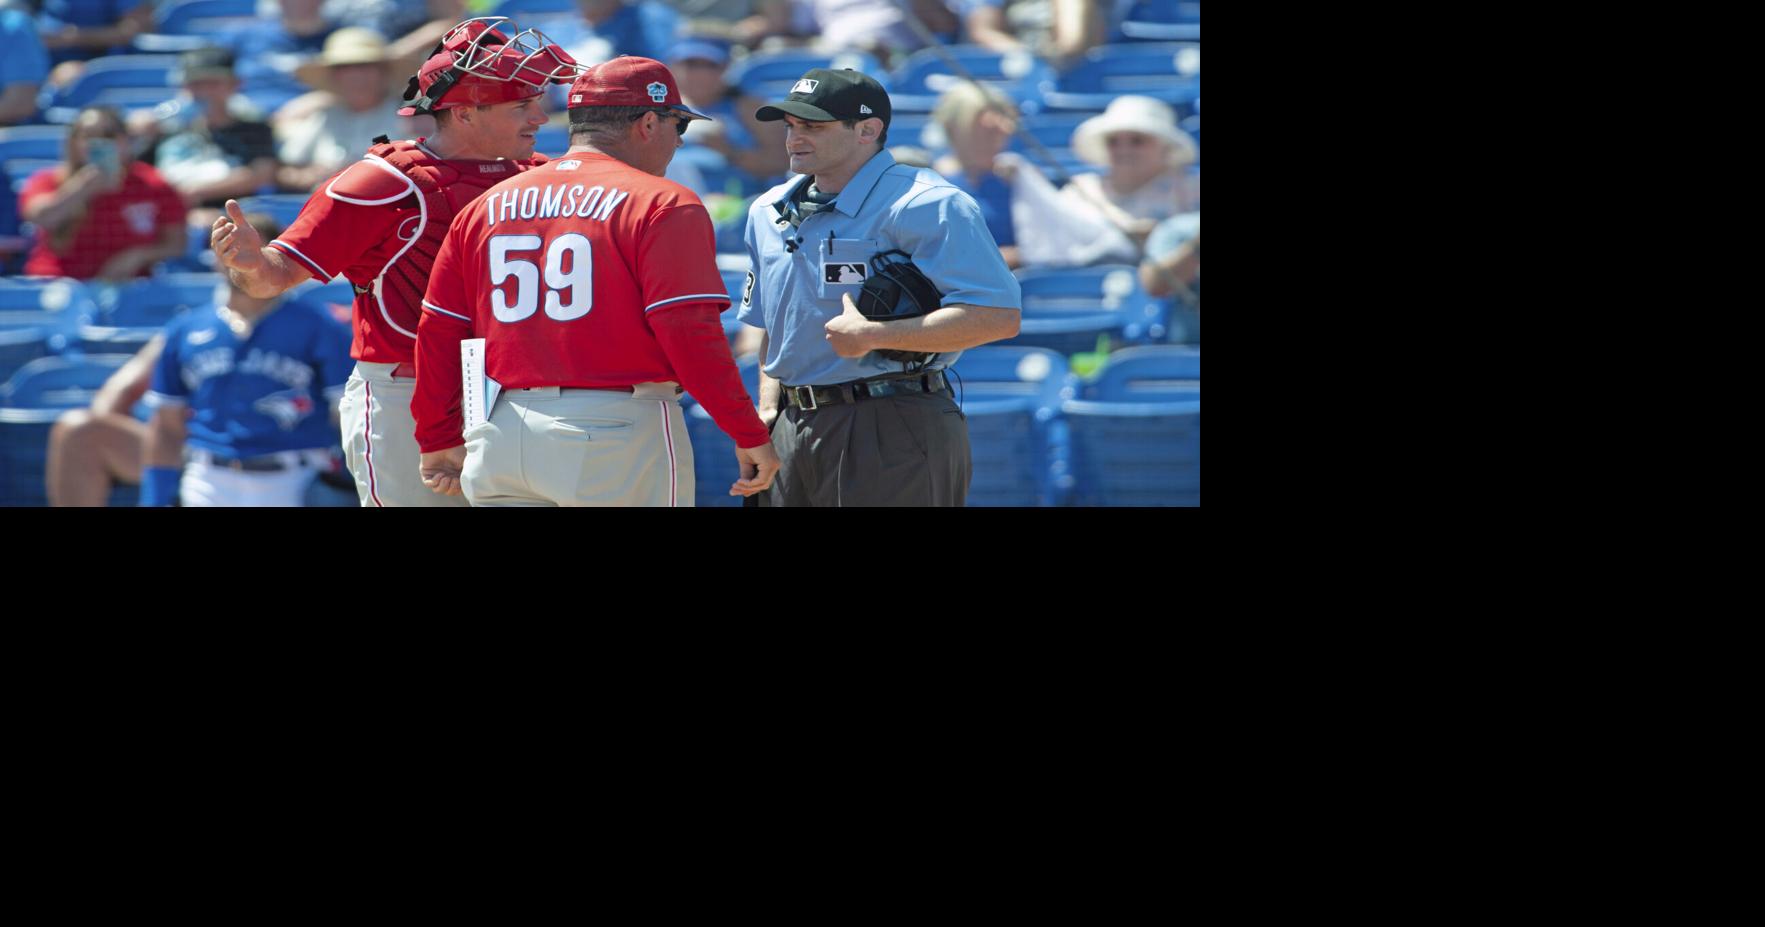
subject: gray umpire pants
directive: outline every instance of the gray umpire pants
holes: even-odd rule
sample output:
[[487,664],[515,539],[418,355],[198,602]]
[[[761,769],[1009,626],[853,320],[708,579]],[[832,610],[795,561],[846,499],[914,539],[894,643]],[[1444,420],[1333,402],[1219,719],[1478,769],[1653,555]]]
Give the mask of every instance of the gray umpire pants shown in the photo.
[[965,417],[949,394],[912,393],[825,405],[808,411],[786,404],[772,429],[772,443],[782,465],[762,504],[773,506],[964,506],[970,481],[971,458]]

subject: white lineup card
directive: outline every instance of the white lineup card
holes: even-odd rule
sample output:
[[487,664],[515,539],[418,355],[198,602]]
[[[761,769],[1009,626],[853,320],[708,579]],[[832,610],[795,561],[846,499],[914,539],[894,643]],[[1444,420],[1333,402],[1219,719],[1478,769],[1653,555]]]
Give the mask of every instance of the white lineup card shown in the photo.
[[461,350],[464,430],[469,430],[485,422],[500,391],[500,384],[485,375],[485,338],[464,339],[460,343]]

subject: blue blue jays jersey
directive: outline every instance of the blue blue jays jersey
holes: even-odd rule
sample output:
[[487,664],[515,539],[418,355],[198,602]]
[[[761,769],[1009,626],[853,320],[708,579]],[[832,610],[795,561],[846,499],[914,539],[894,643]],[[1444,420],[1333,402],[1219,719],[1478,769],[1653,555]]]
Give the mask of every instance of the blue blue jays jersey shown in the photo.
[[259,319],[242,343],[214,307],[189,311],[166,326],[164,348],[155,369],[146,401],[151,405],[187,404],[192,413],[188,421],[187,445],[226,458],[244,459],[287,451],[328,448],[339,444],[339,432],[330,413],[341,394],[354,364],[349,355],[351,330],[324,307],[288,301]]

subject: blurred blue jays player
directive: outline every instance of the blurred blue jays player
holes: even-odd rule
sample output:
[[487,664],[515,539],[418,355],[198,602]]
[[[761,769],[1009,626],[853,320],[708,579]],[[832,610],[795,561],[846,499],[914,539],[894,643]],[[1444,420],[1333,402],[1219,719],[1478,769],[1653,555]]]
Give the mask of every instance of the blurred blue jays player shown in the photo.
[[242,506],[300,506],[315,476],[333,466],[340,438],[334,412],[352,368],[349,324],[325,306],[282,298],[256,299],[225,283],[213,308],[192,310],[170,322],[146,400],[154,410],[145,445],[141,505],[203,507]]

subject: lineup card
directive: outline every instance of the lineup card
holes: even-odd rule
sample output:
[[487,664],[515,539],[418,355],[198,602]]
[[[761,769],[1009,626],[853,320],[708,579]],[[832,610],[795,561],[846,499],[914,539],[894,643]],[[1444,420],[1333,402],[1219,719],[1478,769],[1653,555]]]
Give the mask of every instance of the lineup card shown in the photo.
[[485,375],[485,338],[461,340],[463,406],[463,430],[469,430],[487,420],[489,412],[500,390],[500,385]]

